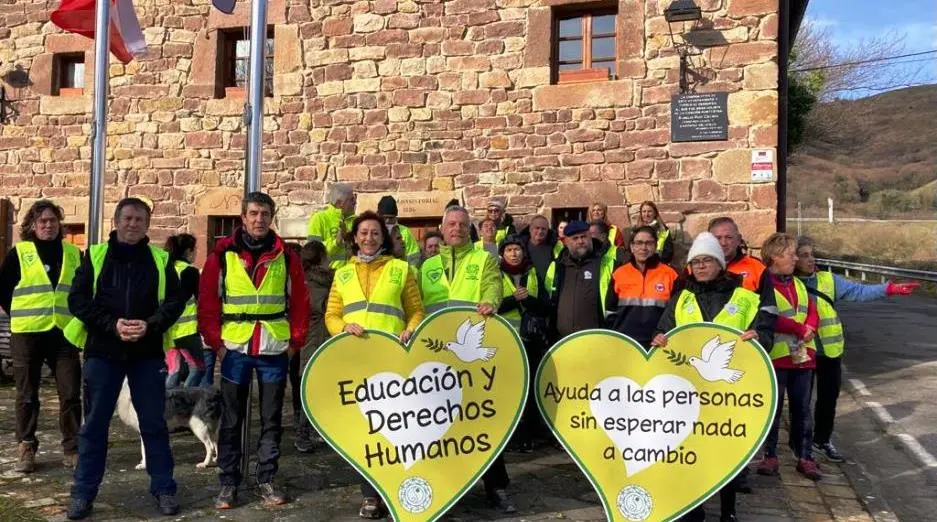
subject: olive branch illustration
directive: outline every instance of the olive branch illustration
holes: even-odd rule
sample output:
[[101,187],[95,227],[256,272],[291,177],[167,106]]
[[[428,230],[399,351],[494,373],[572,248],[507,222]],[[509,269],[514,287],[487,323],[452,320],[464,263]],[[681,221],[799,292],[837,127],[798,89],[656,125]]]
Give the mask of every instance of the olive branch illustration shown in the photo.
[[663,350],[663,353],[666,354],[669,361],[677,366],[685,365],[689,365],[686,355],[681,353],[676,352],[672,350]]
[[430,350],[434,352],[439,352],[444,350],[446,346],[445,342],[439,339],[423,338],[422,341],[425,346]]

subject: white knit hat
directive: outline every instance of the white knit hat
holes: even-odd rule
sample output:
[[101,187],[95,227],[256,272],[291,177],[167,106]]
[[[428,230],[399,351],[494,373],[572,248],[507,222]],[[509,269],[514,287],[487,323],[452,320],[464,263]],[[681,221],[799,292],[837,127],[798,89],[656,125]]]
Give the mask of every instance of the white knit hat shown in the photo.
[[715,236],[709,232],[701,232],[695,239],[689,252],[687,259],[688,264],[695,258],[703,256],[708,256],[714,258],[724,270],[726,267],[725,257],[719,243]]

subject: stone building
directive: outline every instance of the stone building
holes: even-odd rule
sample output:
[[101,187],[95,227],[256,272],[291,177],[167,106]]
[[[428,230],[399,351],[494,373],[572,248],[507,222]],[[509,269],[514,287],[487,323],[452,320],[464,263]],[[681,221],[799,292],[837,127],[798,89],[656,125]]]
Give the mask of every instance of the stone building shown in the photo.
[[[612,220],[627,227],[642,200],[657,201],[667,222],[694,235],[715,215],[733,214],[752,243],[776,228],[778,196],[775,180],[752,182],[752,150],[768,150],[777,158],[779,126],[779,67],[805,6],[803,0],[776,2],[772,0],[699,0],[703,21],[668,24],[663,16],[669,0],[584,1],[580,0],[270,0],[269,75],[262,185],[280,204],[279,229],[288,237],[303,237],[306,216],[322,205],[325,186],[335,180],[351,181],[362,194],[358,209],[372,207],[385,192],[399,194],[403,220],[417,225],[435,222],[445,201],[455,196],[481,212],[488,197],[503,196],[510,213],[522,219],[539,212],[551,216],[575,213],[595,200],[608,203]],[[111,60],[105,218],[121,196],[142,196],[154,202],[153,237],[187,230],[208,245],[237,221],[244,168],[243,81],[250,2],[240,1],[233,16],[214,11],[209,0],[137,0],[136,6],[148,45],[146,55],[126,65]],[[63,33],[48,21],[48,2],[21,0],[0,4],[0,72],[5,92],[0,130],[0,192],[19,216],[37,197],[53,198],[66,209],[70,233],[80,240],[86,226],[89,190],[91,93],[94,88],[92,42],[79,36]],[[690,92],[728,92],[728,140],[671,143],[670,98],[681,90],[680,48],[688,50],[687,77]]]

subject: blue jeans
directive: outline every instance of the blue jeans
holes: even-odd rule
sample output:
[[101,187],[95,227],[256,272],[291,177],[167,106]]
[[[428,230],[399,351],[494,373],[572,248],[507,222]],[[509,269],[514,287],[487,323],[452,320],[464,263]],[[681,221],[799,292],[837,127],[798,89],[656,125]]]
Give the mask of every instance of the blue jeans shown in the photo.
[[805,369],[781,369],[775,368],[778,386],[778,403],[773,423],[765,444],[765,455],[769,457],[776,457],[781,417],[786,389],[789,400],[790,432],[790,442],[791,448],[799,459],[812,460],[812,420],[810,407],[813,375],[813,370]]
[[213,382],[216,359],[216,354],[212,348],[207,348],[203,351],[204,367],[204,373],[198,386],[209,387],[213,386]]
[[150,477],[150,490],[151,495],[176,494],[177,485],[173,478],[174,463],[169,442],[169,434],[164,416],[165,406],[165,366],[163,360],[155,359],[119,362],[96,358],[90,358],[85,361],[82,378],[85,389],[86,418],[78,437],[78,463],[74,473],[74,484],[71,491],[71,497],[92,501],[96,498],[104,474],[108,445],[109,427],[124,380],[128,380],[133,406],[137,413],[146,456],[147,471]]

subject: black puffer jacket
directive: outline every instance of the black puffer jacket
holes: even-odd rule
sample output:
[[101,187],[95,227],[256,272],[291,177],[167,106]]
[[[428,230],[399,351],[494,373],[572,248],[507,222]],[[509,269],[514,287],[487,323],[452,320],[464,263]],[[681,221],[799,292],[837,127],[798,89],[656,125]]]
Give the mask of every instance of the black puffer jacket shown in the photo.
[[[171,262],[165,268],[165,298],[161,305],[158,301],[158,271],[148,245],[148,238],[134,245],[118,242],[113,231],[108,242],[109,246],[94,293],[93,268],[89,255],[85,255],[75,275],[68,301],[71,313],[85,324],[88,331],[88,338],[85,349],[85,357],[97,357],[115,360],[163,359],[164,355],[162,336],[182,314],[185,304],[180,295],[179,279]],[[118,318],[144,320],[148,323],[145,337],[136,342],[123,342],[115,331]]]
[[[721,276],[712,281],[700,283],[692,276],[688,276],[676,284],[670,299],[658,323],[655,333],[666,333],[676,327],[675,312],[676,305],[683,290],[688,290],[694,294],[704,321],[710,322],[725,307],[736,288],[741,287],[741,278],[725,271]],[[756,331],[758,335],[758,342],[768,350],[773,344],[773,335],[776,316],[766,310],[766,304],[762,298],[759,310],[753,322],[748,328]]]

